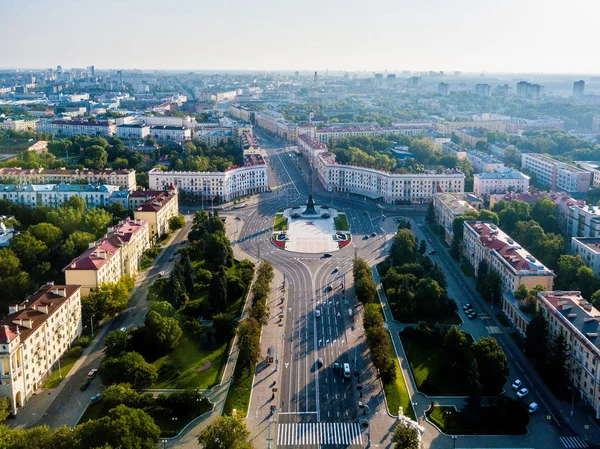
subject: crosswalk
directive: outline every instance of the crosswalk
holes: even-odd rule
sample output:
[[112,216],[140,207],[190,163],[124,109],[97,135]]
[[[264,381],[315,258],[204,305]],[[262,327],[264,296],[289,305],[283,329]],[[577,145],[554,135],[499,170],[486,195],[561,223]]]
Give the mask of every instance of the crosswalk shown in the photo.
[[359,423],[278,423],[277,446],[283,446],[314,445],[363,445],[363,439]]
[[576,436],[571,436],[573,437],[561,437],[559,438],[562,444],[568,449],[576,449],[580,448],[584,449],[589,447],[588,443],[586,442],[581,438]]

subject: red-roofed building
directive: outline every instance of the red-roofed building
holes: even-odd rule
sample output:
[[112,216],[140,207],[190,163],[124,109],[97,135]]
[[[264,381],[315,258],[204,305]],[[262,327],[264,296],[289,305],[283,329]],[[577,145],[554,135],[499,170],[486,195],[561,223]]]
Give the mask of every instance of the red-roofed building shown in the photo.
[[81,335],[82,329],[81,300],[80,286],[76,285],[57,286],[50,284],[43,286],[21,304],[10,306],[8,316],[0,321],[0,397],[8,397],[11,402],[11,410],[14,415],[24,406],[30,396],[38,391],[56,363],[69,348],[72,342]]
[[146,220],[137,218],[133,220],[125,220],[110,228],[107,234],[99,241],[90,243],[90,247],[63,269],[67,284],[81,285],[83,297],[89,294],[90,290],[98,287],[104,283],[116,283],[123,275],[136,275],[144,251],[149,248],[150,226]]
[[495,225],[493,223],[477,221],[464,221],[463,253],[474,268],[476,275],[481,261],[485,260],[490,270],[496,271],[500,277],[502,291],[512,293],[522,284],[531,289],[539,284],[546,290],[552,290],[554,273],[537,260],[527,251]]
[[178,189],[171,184],[167,188],[167,190],[161,191],[155,196],[138,206],[134,210],[134,217],[148,222],[148,230],[150,242],[154,242],[163,235],[169,231],[169,219],[179,214],[178,201]]

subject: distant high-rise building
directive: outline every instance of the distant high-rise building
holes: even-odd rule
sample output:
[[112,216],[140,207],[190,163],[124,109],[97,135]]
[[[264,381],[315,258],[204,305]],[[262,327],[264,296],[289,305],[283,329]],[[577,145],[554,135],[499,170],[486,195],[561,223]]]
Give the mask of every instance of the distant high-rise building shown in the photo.
[[60,65],[58,65],[56,71],[57,74],[62,74],[62,66]]
[[600,115],[594,115],[592,119],[592,131],[596,132],[600,132]]
[[418,87],[420,84],[421,77],[419,76],[411,76],[408,80],[408,87]]
[[443,82],[438,84],[438,94],[442,96],[448,96],[449,94],[449,84],[447,83],[443,83]]
[[508,96],[509,90],[509,88],[508,84],[503,84],[505,85],[498,86],[497,89],[498,95],[503,96]]
[[491,86],[488,84],[477,84],[475,87],[475,94],[479,96],[491,96]]
[[374,76],[374,85],[376,88],[380,88],[383,87],[384,81],[383,74],[379,73],[376,73]]
[[121,70],[119,70],[118,72],[117,70],[117,75],[119,84],[119,88],[122,89],[124,85],[123,82],[123,75]]
[[543,90],[543,86],[536,84],[532,84],[528,82],[524,81],[517,82],[517,96],[522,98],[526,98],[537,99],[541,96]]
[[573,97],[576,98],[580,98],[584,96],[585,90],[585,82],[584,80],[581,80],[574,82],[573,89]]
[[295,71],[295,78],[298,79],[300,74],[299,75],[299,71]]
[[89,72],[91,77],[95,76],[95,68],[93,65],[89,67]]

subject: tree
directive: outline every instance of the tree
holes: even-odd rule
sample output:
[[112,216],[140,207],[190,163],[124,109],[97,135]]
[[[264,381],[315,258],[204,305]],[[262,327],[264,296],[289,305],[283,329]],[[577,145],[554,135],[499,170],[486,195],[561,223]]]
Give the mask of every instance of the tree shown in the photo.
[[531,216],[543,229],[546,233],[560,233],[560,226],[557,218],[558,212],[558,206],[553,201],[546,197],[542,197],[533,204],[531,211]]
[[400,229],[395,236],[391,248],[390,253],[393,265],[398,266],[408,263],[413,263],[416,259],[416,245],[415,238],[411,231],[407,229]]
[[182,335],[182,331],[177,320],[167,316],[162,316],[156,312],[151,310],[148,313],[144,322],[144,334],[146,343],[146,347],[153,347],[160,353],[165,354],[174,350],[177,346]]
[[426,251],[426,243],[424,239],[420,241],[418,251],[419,254],[424,255]]
[[238,362],[242,368],[250,367],[256,364],[259,360],[261,351],[260,344],[260,330],[261,328],[258,322],[252,318],[240,322],[237,331],[238,338],[237,343],[239,351],[238,358]]
[[246,428],[244,421],[240,418],[236,416],[222,416],[212,423],[198,435],[198,443],[205,449],[252,449],[253,445],[248,440],[250,433]]
[[134,389],[144,389],[150,387],[156,380],[158,376],[155,367],[147,362],[139,353],[133,352],[127,352],[119,357],[109,357],[104,359],[100,366],[99,371],[103,385],[109,385],[117,383],[130,383]]
[[93,145],[84,150],[83,154],[83,158],[82,162],[87,168],[98,169],[104,169],[108,161],[108,154],[102,146],[97,145]]
[[50,252],[47,246],[41,241],[37,239],[28,231],[17,236],[10,240],[10,248],[19,259],[21,261],[24,270],[30,273],[43,274],[36,270],[39,265],[44,262],[49,260]]
[[215,338],[220,342],[225,342],[230,340],[233,336],[237,325],[237,321],[234,317],[229,314],[224,313],[220,313],[212,316],[213,328],[215,334]]
[[577,274],[578,283],[581,293],[584,298],[590,298],[594,292],[600,288],[600,284],[599,280],[596,276],[591,268],[586,266],[583,266],[578,269]]
[[493,337],[483,337],[473,344],[473,348],[479,371],[481,385],[484,394],[491,395],[499,394],[502,390],[507,378],[509,374],[507,357],[503,350],[498,343]]
[[129,332],[124,332],[120,330],[116,330],[109,333],[105,339],[104,343],[105,343],[104,353],[106,357],[118,357],[129,350],[130,344],[130,336]]
[[30,281],[29,274],[24,271],[22,267],[21,262],[11,249],[0,249],[0,291],[3,293],[0,296],[0,310],[6,311],[9,305],[22,302],[23,298],[30,292]]
[[0,423],[6,420],[10,414],[11,412],[11,406],[10,399],[6,397],[0,397]]
[[442,352],[446,367],[448,368],[449,372],[458,375],[462,375],[466,370],[470,353],[470,347],[471,345],[465,334],[456,326],[452,326],[445,335],[442,348]]
[[181,262],[183,279],[184,285],[188,293],[194,292],[194,286],[196,279],[196,274],[192,264],[188,253],[185,253],[183,257]]
[[94,209],[89,209],[84,213],[83,222],[86,230],[93,234],[98,238],[102,237],[107,231],[107,229],[110,224],[112,220],[112,216],[105,210],[100,208],[96,208]]
[[175,309],[169,302],[165,301],[154,301],[151,306],[150,310],[155,312],[162,316],[169,317],[174,317],[176,313]]
[[548,361],[548,370],[552,373],[551,380],[555,388],[564,388],[565,385],[568,385],[568,364],[570,349],[568,341],[564,332],[561,330],[559,334],[553,339]]
[[88,421],[76,427],[75,432],[80,442],[80,446],[86,448],[97,448],[105,446],[113,448],[132,449],[154,449],[157,445],[160,435],[160,429],[149,415],[142,410],[128,407],[121,404],[108,411],[108,415],[99,419]]
[[174,231],[183,228],[186,224],[185,217],[182,215],[178,215],[171,217],[169,220],[169,227],[170,231]]
[[61,247],[61,253],[65,258],[65,260],[69,261],[81,254],[85,250],[89,247],[89,243],[96,240],[95,235],[87,232],[80,231],[76,231],[69,235]]
[[436,262],[431,270],[429,274],[429,278],[430,277],[438,283],[441,288],[445,290],[447,287],[447,283],[444,271],[442,267]]
[[136,391],[128,384],[112,384],[102,392],[103,405],[107,411],[122,404],[128,407],[137,408],[143,408],[151,406],[154,404],[154,399],[151,393],[147,393],[148,396],[140,394]]
[[555,288],[566,291],[577,290],[578,288],[578,272],[580,268],[584,266],[583,260],[580,256],[560,255],[556,268],[556,283]]
[[419,430],[415,426],[410,425],[404,421],[399,421],[394,429],[393,434],[394,449],[421,449]]
[[50,223],[41,223],[29,227],[28,232],[32,235],[37,239],[41,241],[49,248],[53,248],[57,245],[62,241],[62,231],[57,227]]
[[421,316],[430,317],[436,317],[441,315],[447,300],[446,294],[436,281],[430,278],[419,279],[415,290],[414,299],[415,306]]
[[218,311],[224,310],[227,306],[228,302],[227,288],[227,284],[225,270],[222,265],[216,275],[214,275],[211,281],[209,289],[209,301],[211,306],[213,310]]
[[525,432],[527,424],[529,423],[530,417],[527,404],[523,400],[513,399],[503,394],[497,399],[498,421],[503,423],[506,429],[516,434]]
[[229,241],[223,232],[215,232],[209,236],[206,244],[205,257],[207,262],[214,268],[222,266],[230,267],[233,263],[233,251]]
[[518,149],[513,146],[510,146],[505,149],[504,154],[504,159],[508,164],[512,164],[517,166],[518,168],[521,164],[521,155]]
[[600,305],[600,289],[599,289],[591,296],[590,301],[595,307],[599,307]]
[[527,356],[539,362],[545,362],[548,346],[548,324],[545,315],[537,306],[533,311],[531,320],[527,328],[527,337],[525,343],[525,352]]

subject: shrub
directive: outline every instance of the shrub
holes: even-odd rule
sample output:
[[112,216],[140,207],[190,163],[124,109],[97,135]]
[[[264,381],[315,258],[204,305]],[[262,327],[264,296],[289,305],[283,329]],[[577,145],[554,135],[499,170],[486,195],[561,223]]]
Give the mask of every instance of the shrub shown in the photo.
[[81,357],[81,356],[83,352],[83,348],[80,346],[73,346],[73,347],[69,349],[67,353],[67,357],[72,357],[77,358]]

